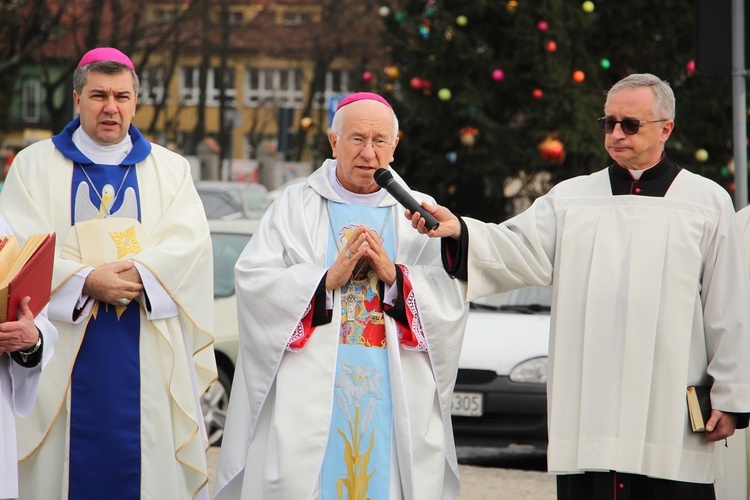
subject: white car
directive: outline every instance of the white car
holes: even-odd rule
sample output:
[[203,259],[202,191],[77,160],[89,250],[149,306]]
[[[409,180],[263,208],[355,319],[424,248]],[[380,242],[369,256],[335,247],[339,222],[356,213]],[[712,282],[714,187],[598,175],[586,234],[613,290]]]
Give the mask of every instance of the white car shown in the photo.
[[214,270],[214,331],[215,339],[214,348],[218,372],[218,381],[211,385],[200,399],[210,445],[215,446],[219,445],[223,436],[226,414],[239,346],[238,326],[235,287],[234,267],[241,253],[258,227],[259,219],[242,219],[229,220],[214,219],[208,221],[212,239]]
[[208,219],[260,218],[268,206],[268,191],[265,186],[257,183],[226,181],[199,180],[194,183],[202,202]]
[[452,402],[452,420],[456,444],[465,446],[506,447],[512,444],[530,445],[540,450],[547,450],[547,422],[546,389],[551,297],[551,287],[529,287],[480,299],[471,304]]

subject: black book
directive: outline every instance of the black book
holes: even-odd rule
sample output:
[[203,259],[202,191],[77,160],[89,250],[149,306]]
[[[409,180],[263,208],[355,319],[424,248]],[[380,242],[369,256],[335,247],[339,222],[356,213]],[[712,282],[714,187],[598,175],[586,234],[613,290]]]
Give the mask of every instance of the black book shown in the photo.
[[690,420],[693,432],[704,432],[706,424],[710,418],[711,412],[710,391],[712,386],[689,386],[687,389],[687,402]]

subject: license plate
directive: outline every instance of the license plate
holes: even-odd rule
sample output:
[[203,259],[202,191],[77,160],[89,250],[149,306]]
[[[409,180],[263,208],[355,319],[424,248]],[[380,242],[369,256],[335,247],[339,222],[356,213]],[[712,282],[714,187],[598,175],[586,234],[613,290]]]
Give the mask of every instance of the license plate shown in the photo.
[[478,417],[483,415],[483,395],[480,393],[454,392],[452,401],[451,410],[452,415],[461,416],[469,416]]

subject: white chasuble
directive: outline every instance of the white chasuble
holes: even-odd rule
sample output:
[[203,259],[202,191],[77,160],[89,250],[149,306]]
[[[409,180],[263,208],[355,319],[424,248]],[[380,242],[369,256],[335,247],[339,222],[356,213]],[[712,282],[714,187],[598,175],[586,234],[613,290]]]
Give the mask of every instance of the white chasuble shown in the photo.
[[[203,208],[193,184],[187,161],[164,148],[152,144],[150,155],[133,166],[123,185],[124,172],[107,183],[115,187],[113,196],[123,204],[110,204],[107,190],[97,183],[97,193],[90,189],[88,202],[98,201],[96,216],[119,214],[123,205],[130,206],[127,182],[137,179],[142,236],[130,237],[131,224],[100,233],[101,241],[120,245],[120,251],[138,242],[141,251],[120,255],[115,251],[114,259],[131,259],[150,270],[179,308],[178,316],[150,321],[140,301],[130,302],[136,316],[137,347],[131,351],[139,360],[138,380],[146,381],[135,394],[141,403],[120,402],[142,422],[136,429],[140,460],[136,478],[127,485],[111,484],[107,486],[118,494],[130,489],[129,484],[140,483],[134,495],[140,499],[197,498],[207,493],[206,441],[198,397],[217,376],[212,345],[213,315],[211,281],[211,242]],[[88,368],[77,364],[89,319],[76,323],[72,312],[51,318],[61,334],[54,356],[42,374],[36,406],[28,418],[18,420],[21,498],[68,498],[71,426],[76,425],[70,408],[80,407],[71,398],[74,371]],[[52,303],[58,298],[55,294],[83,267],[88,248],[80,252],[80,237],[89,238],[73,226],[71,214],[94,214],[86,208],[80,182],[74,182],[74,164],[49,140],[36,143],[17,155],[0,200],[0,209],[12,224],[22,229],[24,235],[53,230],[59,235],[54,269]],[[106,494],[93,488],[83,489],[83,495]],[[110,442],[115,442],[115,429],[107,426],[102,432],[111,432]],[[102,359],[121,354],[117,349],[110,349]],[[105,261],[114,257],[101,254]],[[94,178],[94,168],[87,171]]]
[[[269,208],[237,264],[236,275],[240,337],[240,351],[221,452],[215,492],[217,500],[279,500],[320,498],[323,464],[329,442],[344,448],[352,440],[348,422],[356,421],[356,403],[360,403],[358,427],[368,424],[359,444],[360,453],[369,449],[372,429],[367,406],[384,408],[385,386],[389,384],[393,437],[390,445],[375,431],[374,449],[386,442],[386,468],[395,462],[388,481],[405,500],[454,500],[458,495],[458,473],[450,417],[450,402],[467,312],[458,280],[452,280],[441,266],[439,241],[416,233],[393,198],[386,195],[377,207],[391,207],[395,254],[391,260],[406,268],[414,293],[405,300],[415,319],[409,328],[422,334],[428,352],[407,350],[400,344],[395,319],[383,314],[386,341],[383,348],[364,348],[369,353],[386,352],[387,362],[338,362],[343,347],[363,347],[341,345],[342,321],[348,314],[343,296],[349,288],[333,290],[333,322],[315,327],[303,348],[295,352],[286,349],[308,311],[321,279],[327,270],[332,231],[328,204],[345,203],[328,181],[337,161],[329,159],[304,182],[287,189]],[[368,221],[358,220],[379,232],[386,213],[379,208]],[[347,476],[335,471],[330,476],[334,489],[341,478],[342,494]],[[355,329],[354,336],[369,344],[370,331]],[[369,369],[374,367],[389,374],[388,382]],[[333,412],[340,412],[338,424],[333,428]],[[330,463],[347,460],[338,453]],[[358,302],[353,304],[352,319],[356,319]],[[373,473],[372,461],[361,469]],[[353,290],[352,297],[370,293]],[[339,394],[346,406],[339,408]],[[417,193],[420,200],[431,200]],[[378,400],[376,387],[382,391]]]

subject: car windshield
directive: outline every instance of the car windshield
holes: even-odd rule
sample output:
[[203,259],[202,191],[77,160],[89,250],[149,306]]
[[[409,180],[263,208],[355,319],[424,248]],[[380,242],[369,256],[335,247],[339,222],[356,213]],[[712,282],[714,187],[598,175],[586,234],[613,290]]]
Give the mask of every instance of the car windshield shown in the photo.
[[472,309],[484,309],[515,312],[531,314],[538,313],[547,313],[550,311],[552,298],[552,286],[531,286],[515,290],[485,297],[472,301],[470,305]]
[[267,190],[256,187],[247,186],[243,191],[246,206],[249,210],[258,211],[258,210],[263,211],[268,207]]
[[235,291],[235,282],[234,267],[240,255],[250,239],[250,235],[239,234],[212,233],[214,272],[214,298],[227,297],[233,295]]
[[242,217],[242,206],[240,201],[235,196],[212,192],[203,191],[199,191],[199,195],[203,204],[206,215],[208,219],[216,219],[225,218],[229,219]]

